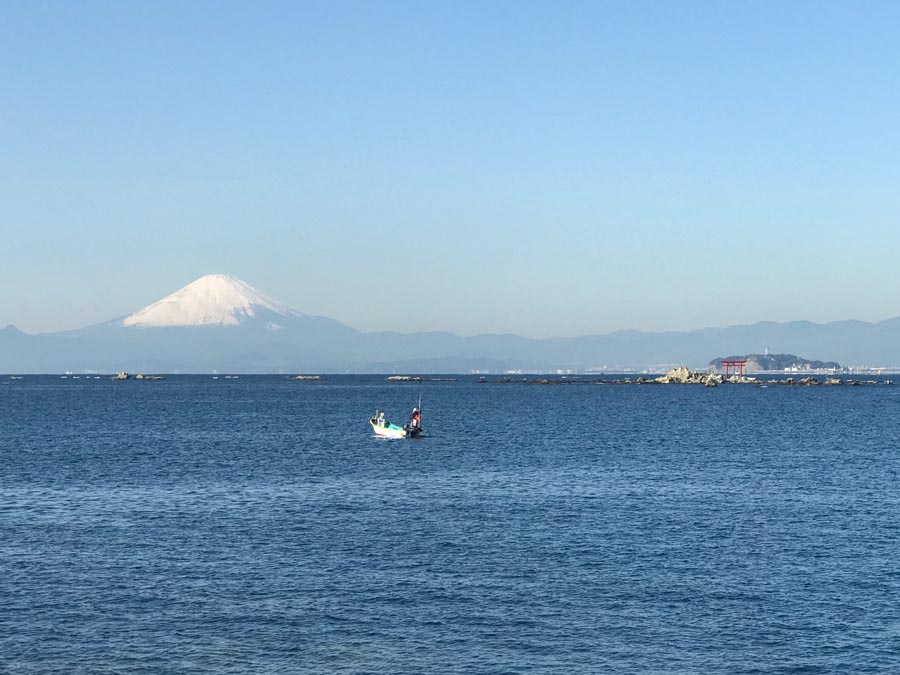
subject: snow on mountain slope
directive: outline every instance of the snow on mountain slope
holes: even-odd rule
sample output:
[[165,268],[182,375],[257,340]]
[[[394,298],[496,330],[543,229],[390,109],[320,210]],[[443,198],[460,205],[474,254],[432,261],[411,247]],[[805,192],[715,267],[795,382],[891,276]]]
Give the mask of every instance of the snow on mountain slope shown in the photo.
[[[223,274],[211,274],[200,278],[168,296],[134,313],[122,320],[122,326],[129,327],[223,326],[238,326],[262,313],[269,317],[274,313],[283,317],[301,317],[305,316],[267,297],[248,284],[238,279]],[[271,324],[273,329],[278,329],[277,325]]]

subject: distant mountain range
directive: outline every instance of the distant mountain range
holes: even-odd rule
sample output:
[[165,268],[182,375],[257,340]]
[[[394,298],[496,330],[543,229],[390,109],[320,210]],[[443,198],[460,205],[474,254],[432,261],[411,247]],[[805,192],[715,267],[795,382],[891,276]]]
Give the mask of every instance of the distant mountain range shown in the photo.
[[464,337],[445,332],[402,333],[386,332],[363,333],[332,319],[300,313],[268,298],[245,282],[223,275],[209,275],[128,316],[81,329],[48,334],[26,335],[11,325],[0,331],[0,373],[110,372],[170,372],[299,373],[306,372],[435,373],[498,372],[518,369],[534,372],[593,369],[609,372],[683,365],[701,369],[716,355],[749,352],[767,347],[841,362],[845,365],[900,367],[900,317],[877,323],[847,321],[819,324],[803,321],[784,323],[769,322],[682,332],[650,332],[627,331],[573,338],[531,339],[513,335],[490,334]]

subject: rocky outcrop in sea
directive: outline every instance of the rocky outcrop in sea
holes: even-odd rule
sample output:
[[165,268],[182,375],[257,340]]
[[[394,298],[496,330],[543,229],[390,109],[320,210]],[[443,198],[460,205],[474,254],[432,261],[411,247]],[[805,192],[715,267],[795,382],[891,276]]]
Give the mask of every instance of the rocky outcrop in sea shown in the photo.
[[567,385],[590,384],[645,385],[674,384],[679,385],[702,385],[708,387],[736,384],[764,386],[774,385],[791,386],[840,386],[889,385],[893,384],[893,380],[861,380],[846,378],[829,377],[821,379],[812,376],[800,378],[760,378],[752,376],[733,375],[726,378],[720,374],[695,371],[683,366],[669,370],[665,375],[654,377],[644,377],[618,379],[540,378],[535,379],[504,377],[496,380],[480,379],[478,383],[513,384],[548,384]]

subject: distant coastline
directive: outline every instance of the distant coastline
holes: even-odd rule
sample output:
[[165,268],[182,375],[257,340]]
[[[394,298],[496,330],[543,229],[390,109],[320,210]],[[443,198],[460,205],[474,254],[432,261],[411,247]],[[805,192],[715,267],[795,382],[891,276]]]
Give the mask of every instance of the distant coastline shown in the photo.
[[735,355],[713,359],[708,365],[708,371],[718,373],[726,372],[726,363],[739,364],[740,372],[748,374],[781,374],[785,373],[796,374],[840,374],[845,373],[845,369],[837,361],[823,361],[801,357],[794,354],[771,354],[767,352],[762,354]]
[[445,374],[659,374],[682,364],[694,369],[707,368],[713,355],[747,354],[749,348],[778,347],[783,356],[814,354],[830,361],[799,359],[781,363],[768,354],[750,353],[756,372],[877,374],[900,372],[900,317],[874,323],[843,321],[822,324],[800,321],[785,323],[763,322],[717,328],[653,333],[625,331],[579,337],[536,339],[512,335],[486,334],[465,337],[447,332],[362,332],[328,317],[308,315],[276,303],[245,282],[222,275],[208,275],[125,318],[60,333],[28,335],[11,326],[0,330],[0,373],[114,373],[118,371],[173,374],[214,372],[292,374],[300,373]]

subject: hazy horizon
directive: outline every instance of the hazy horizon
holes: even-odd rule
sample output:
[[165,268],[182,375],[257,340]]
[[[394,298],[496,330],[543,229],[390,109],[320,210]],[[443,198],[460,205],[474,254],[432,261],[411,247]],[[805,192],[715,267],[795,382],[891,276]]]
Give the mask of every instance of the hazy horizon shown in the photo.
[[[589,333],[578,335],[561,335],[557,334],[535,335],[512,334],[534,339],[585,337],[593,335],[606,335],[612,333],[634,331],[667,333],[665,332],[692,332],[707,329],[715,329],[729,327],[725,325],[710,324],[685,328],[672,329],[647,330],[636,328],[627,328],[615,329],[601,333]],[[124,314],[107,318],[96,322],[46,331],[29,331],[14,323],[0,324],[0,329],[11,326],[27,334],[50,334],[72,330],[77,330],[91,326],[121,320],[148,308],[144,306]],[[489,333],[463,333],[450,330],[437,330],[428,332],[442,332],[451,333],[464,337],[472,337]],[[851,321],[864,321],[853,318],[842,318],[810,323],[824,324]],[[731,325],[749,325],[772,322],[764,318],[757,321],[749,321]],[[373,331],[362,330],[345,321],[340,322],[363,333],[384,332],[379,330]],[[774,323],[805,322],[810,320],[802,318],[798,318],[783,322]],[[884,317],[867,323],[877,323],[897,317]],[[411,333],[417,331],[398,331],[389,329],[388,332]],[[341,320],[333,316],[321,315],[331,319]],[[265,294],[264,289],[252,288]],[[287,309],[296,310],[297,308],[287,306]],[[157,298],[154,303],[164,298]]]

